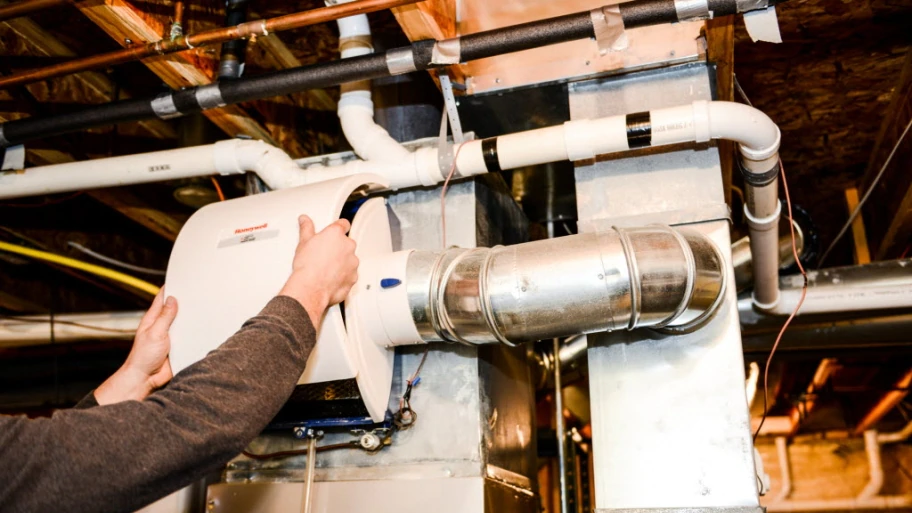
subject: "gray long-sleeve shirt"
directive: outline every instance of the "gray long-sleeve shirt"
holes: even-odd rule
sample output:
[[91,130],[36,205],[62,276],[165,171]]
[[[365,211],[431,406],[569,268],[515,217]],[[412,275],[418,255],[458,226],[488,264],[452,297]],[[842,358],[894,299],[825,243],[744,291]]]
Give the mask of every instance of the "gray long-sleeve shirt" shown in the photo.
[[169,385],[141,401],[127,401],[99,407],[92,397],[78,408],[56,412],[51,418],[0,417],[0,512],[131,512],[177,490],[221,467],[236,455],[269,423],[291,394],[316,340],[315,330],[305,310],[296,300],[281,296],[274,299],[219,348],[175,376]]

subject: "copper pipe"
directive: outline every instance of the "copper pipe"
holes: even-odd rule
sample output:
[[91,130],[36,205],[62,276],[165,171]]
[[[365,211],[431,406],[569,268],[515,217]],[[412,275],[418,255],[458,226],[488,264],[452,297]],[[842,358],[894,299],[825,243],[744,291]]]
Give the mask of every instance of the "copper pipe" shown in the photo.
[[177,0],[174,4],[174,8],[173,23],[180,24],[178,25],[183,25],[184,17],[184,2],[181,0]]
[[890,391],[882,397],[857,425],[854,430],[854,435],[860,435],[869,429],[873,429],[880,420],[905,398],[909,394],[908,389],[912,383],[912,370],[908,370],[895,385],[895,390]]
[[158,55],[168,54],[207,45],[219,44],[227,41],[283,31],[335,20],[359,14],[363,14],[417,3],[422,0],[359,0],[268,19],[250,21],[231,27],[218,28],[184,36],[173,40],[161,40],[156,42],[133,46],[116,51],[84,58],[0,78],[0,89],[21,85],[59,76],[116,65]]
[[23,0],[10,4],[0,5],[0,21],[6,20],[29,15],[29,14],[57,6],[69,3],[69,0]]

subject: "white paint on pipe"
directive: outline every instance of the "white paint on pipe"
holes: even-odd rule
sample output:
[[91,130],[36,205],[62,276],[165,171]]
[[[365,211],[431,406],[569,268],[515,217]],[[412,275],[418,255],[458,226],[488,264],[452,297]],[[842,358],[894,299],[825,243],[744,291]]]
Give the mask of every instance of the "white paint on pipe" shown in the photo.
[[[58,343],[67,343],[85,340],[132,340],[144,312],[140,311],[129,312],[111,312],[76,314],[64,314],[54,315],[54,341]],[[44,315],[26,316],[21,319],[0,319],[0,347],[16,347],[42,345],[50,343],[51,337],[51,324],[49,316]],[[84,326],[77,326],[69,323],[76,323]]]

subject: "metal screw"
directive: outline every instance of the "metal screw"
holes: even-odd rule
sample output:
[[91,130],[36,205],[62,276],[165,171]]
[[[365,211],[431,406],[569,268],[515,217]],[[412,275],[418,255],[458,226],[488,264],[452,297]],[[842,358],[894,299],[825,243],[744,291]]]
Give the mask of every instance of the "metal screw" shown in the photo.
[[304,438],[307,434],[307,429],[302,427],[297,427],[293,429],[294,437],[300,439]]
[[526,292],[527,289],[524,287],[522,287],[521,290],[522,292]]
[[501,79],[499,78],[495,78],[495,83],[499,84],[500,82],[501,84]]
[[366,286],[366,290],[370,290],[371,287],[370,284],[367,284]]
[[600,280],[604,279],[604,275],[603,274],[599,274],[598,277],[599,281]]
[[673,49],[671,52],[670,50],[670,56],[673,57],[677,54],[676,53]]
[[212,499],[210,499],[207,503],[207,509],[210,511],[214,511],[216,505],[214,500]]
[[133,44],[133,40],[129,38],[125,38],[124,41],[125,44],[127,45],[131,45]]
[[586,62],[585,60],[585,65],[588,66],[590,65],[590,61],[588,59]]

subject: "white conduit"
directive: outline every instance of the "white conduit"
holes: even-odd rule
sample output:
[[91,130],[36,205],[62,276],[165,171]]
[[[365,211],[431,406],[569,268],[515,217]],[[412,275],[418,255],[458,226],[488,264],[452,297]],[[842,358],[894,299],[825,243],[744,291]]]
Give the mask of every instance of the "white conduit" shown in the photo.
[[[54,315],[53,329],[55,343],[68,343],[84,340],[128,340],[133,338],[144,312],[139,311],[111,312],[80,314],[68,314]],[[5,348],[47,344],[51,337],[51,323],[48,315],[39,316],[24,316],[20,319],[0,319],[0,347]]]
[[865,449],[869,467],[869,480],[865,487],[856,497],[843,499],[790,501],[786,499],[791,492],[792,485],[787,446],[783,437],[776,438],[777,453],[782,474],[783,488],[777,496],[776,500],[767,506],[767,512],[816,511],[858,510],[888,510],[912,508],[912,495],[879,495],[884,483],[884,475],[881,458],[881,444],[903,442],[912,436],[912,421],[904,429],[896,433],[878,434],[876,430],[869,430],[864,433]]
[[[754,303],[762,309],[773,309],[779,301],[778,269],[779,265],[778,230],[779,206],[776,175],[780,137],[779,129],[765,114],[749,106],[728,102],[699,101],[694,104],[656,110],[638,115],[633,125],[630,116],[614,116],[589,120],[574,120],[560,125],[463,143],[456,162],[456,177],[462,177],[559,161],[591,159],[598,155],[629,151],[630,141],[641,142],[644,125],[648,138],[645,144],[635,144],[633,148],[724,139],[738,141],[747,178],[755,178],[764,185],[747,185],[746,213],[748,217],[755,283]],[[441,183],[445,177],[437,158],[438,149],[425,147],[389,160],[384,156],[371,161],[354,161],[338,166],[310,166],[303,172],[284,151],[258,141],[228,140],[215,145],[29,169],[24,172],[0,175],[0,199],[215,174],[232,174],[253,171],[272,189],[281,189],[358,173],[375,173],[387,177],[393,189]],[[398,152],[368,127],[373,136],[352,132],[350,138],[354,147],[371,140],[359,150],[371,155],[375,146]],[[357,111],[354,106],[341,109],[372,121],[365,104]]]

